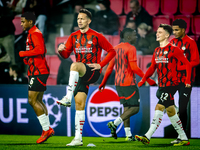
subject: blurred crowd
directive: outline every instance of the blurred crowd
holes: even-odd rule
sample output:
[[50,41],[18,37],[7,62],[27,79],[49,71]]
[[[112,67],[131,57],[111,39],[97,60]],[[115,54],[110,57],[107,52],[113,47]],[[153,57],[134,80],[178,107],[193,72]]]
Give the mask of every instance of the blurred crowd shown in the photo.
[[[23,60],[18,55],[19,51],[26,49],[26,39],[27,33],[24,31],[16,36],[15,32],[16,30],[12,20],[17,16],[19,16],[24,12],[29,11],[34,12],[37,18],[36,24],[45,37],[47,33],[46,25],[47,21],[51,18],[52,11],[55,6],[62,5],[67,6],[68,10],[67,14],[68,13],[74,13],[74,18],[72,21],[72,26],[70,31],[73,32],[79,30],[77,22],[77,17],[80,9],[85,8],[89,10],[92,14],[93,18],[92,22],[90,26],[93,29],[105,35],[120,35],[120,23],[119,19],[120,15],[117,15],[111,8],[111,4],[110,0],[70,0],[65,3],[61,0],[56,1],[54,0],[0,0],[0,67],[0,83],[3,84],[11,83],[20,84],[18,83],[26,84],[28,81],[24,78],[26,78],[26,73],[27,67],[23,64]],[[137,41],[135,45],[138,55],[152,55],[155,48],[159,46],[159,44],[156,40],[156,33],[153,29],[153,24],[152,20],[153,16],[148,13],[143,6],[141,6],[138,0],[130,0],[129,5],[131,11],[127,14],[124,27],[134,29],[137,33]],[[57,78],[57,84],[67,84],[68,78],[68,74],[70,66],[73,61],[72,59],[63,60],[60,57],[61,63]],[[199,66],[197,66],[196,73],[197,73],[196,78],[195,85],[198,86],[200,85],[200,79],[198,78],[200,74],[199,70],[200,70]],[[84,6],[91,3],[96,4],[96,8],[88,8]],[[108,83],[113,84],[114,82],[114,75],[112,75],[112,80]],[[197,41],[198,48],[200,49],[200,38]],[[64,69],[63,66],[68,66]],[[98,80],[97,84],[101,82]]]

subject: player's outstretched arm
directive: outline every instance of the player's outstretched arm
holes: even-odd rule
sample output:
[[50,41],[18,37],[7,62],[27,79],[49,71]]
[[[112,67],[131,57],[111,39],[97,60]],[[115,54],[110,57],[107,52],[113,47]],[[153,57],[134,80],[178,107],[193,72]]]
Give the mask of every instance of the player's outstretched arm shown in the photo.
[[[142,78],[143,78],[144,74],[142,70],[138,67],[136,61],[129,62],[130,65],[132,70],[138,75]],[[148,82],[150,86],[156,85],[156,82],[153,80],[149,78],[148,77],[147,82]]]
[[106,70],[106,72],[102,81],[99,87],[99,91],[102,92],[104,89],[107,81],[113,70],[115,62],[115,58],[113,58],[110,62]]

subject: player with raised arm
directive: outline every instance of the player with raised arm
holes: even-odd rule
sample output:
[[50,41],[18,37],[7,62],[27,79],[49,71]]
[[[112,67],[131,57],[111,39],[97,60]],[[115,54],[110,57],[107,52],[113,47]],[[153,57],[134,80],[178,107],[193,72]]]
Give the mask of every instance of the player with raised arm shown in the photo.
[[[186,27],[187,29],[187,24],[184,20],[180,19],[176,19],[173,23],[172,27],[173,31],[173,34],[176,36],[171,41],[172,44],[178,47],[183,51],[184,55],[192,65],[192,76],[191,81],[193,84],[195,77],[195,68],[199,63],[199,54],[196,42],[185,33]],[[179,96],[179,109],[178,113],[183,126],[184,131],[189,134],[189,132],[186,128],[187,124],[187,122],[189,122],[187,111],[188,101],[189,103],[192,87],[192,85],[190,88],[186,88],[184,82],[185,84],[186,76],[186,67],[183,63],[179,61],[178,63],[179,67],[177,68],[178,70],[178,76],[179,86],[178,90]],[[178,143],[181,141],[179,135],[176,140],[175,140],[170,143]]]
[[190,79],[191,75],[191,65],[188,60],[184,57],[183,52],[177,47],[168,42],[168,39],[172,32],[172,28],[170,25],[164,24],[160,24],[160,25],[157,30],[156,36],[156,40],[160,42],[160,47],[157,47],[154,52],[152,58],[151,65],[148,69],[141,81],[138,84],[139,87],[143,85],[148,77],[150,77],[154,72],[157,69],[159,89],[157,91],[156,95],[159,100],[155,108],[155,112],[153,120],[147,133],[143,136],[135,135],[135,140],[140,141],[144,144],[149,144],[151,138],[153,134],[159,126],[162,120],[163,115],[163,111],[166,109],[167,114],[173,126],[177,132],[180,136],[181,142],[177,144],[174,144],[174,146],[179,146],[190,145],[190,143],[183,129],[181,121],[178,116],[175,109],[174,104],[174,95],[177,90],[178,86],[177,68],[178,66],[177,64],[178,60],[185,64],[186,66],[186,70],[187,74],[185,82],[185,86],[186,88],[190,88],[191,87],[191,83]]
[[[139,109],[140,100],[139,97],[139,91],[137,86],[135,74],[137,74],[141,77],[143,77],[144,73],[142,71],[137,65],[137,61],[136,48],[131,44],[135,44],[137,37],[136,38],[136,33],[133,29],[127,28],[126,28],[121,32],[120,36],[123,41],[118,45],[114,48],[116,52],[116,56],[111,60],[107,69],[104,77],[99,87],[99,89],[101,92],[104,88],[108,79],[112,72],[115,65],[116,70],[115,77],[115,85],[120,99],[120,103],[123,104],[124,110],[123,114],[115,120],[108,123],[108,127],[110,128],[112,136],[117,140],[117,136],[116,131],[117,127],[120,123],[124,122],[125,131],[126,137],[125,141],[131,141],[133,140],[130,127],[130,117],[138,113]],[[147,80],[150,85],[154,85],[157,83],[151,79],[147,79]]]
[[[72,63],[70,70],[69,85],[67,91],[67,95],[61,100],[57,101],[58,104],[68,107],[70,107],[73,94],[74,94],[76,110],[75,121],[75,137],[71,143],[67,144],[67,146],[83,146],[82,137],[82,133],[83,127],[85,120],[85,104],[89,87],[89,84],[93,83],[97,81],[99,77],[101,72],[101,68],[105,66],[115,55],[116,53],[112,46],[103,35],[89,28],[89,24],[91,23],[92,16],[90,12],[86,9],[81,9],[78,15],[77,21],[80,29],[70,35],[66,43],[67,44],[62,44],[58,47],[58,51],[60,55],[64,58],[68,58],[72,51],[74,51],[76,58],[76,62]],[[108,52],[107,56],[101,62],[101,55],[102,49]]]
[[49,118],[47,109],[45,105],[42,100],[43,98],[44,91],[46,90],[46,82],[49,75],[50,71],[45,58],[45,55],[47,51],[45,45],[43,36],[40,30],[34,25],[36,20],[35,15],[31,12],[27,12],[21,15],[21,25],[23,29],[28,31],[28,34],[26,44],[26,51],[20,51],[19,54],[20,57],[26,57],[23,59],[25,64],[29,66],[28,71],[29,82],[28,97],[29,104],[32,106],[35,112],[42,127],[43,131],[41,137],[35,142],[40,143],[41,143],[45,142],[48,138],[54,134],[54,131],[50,126]]

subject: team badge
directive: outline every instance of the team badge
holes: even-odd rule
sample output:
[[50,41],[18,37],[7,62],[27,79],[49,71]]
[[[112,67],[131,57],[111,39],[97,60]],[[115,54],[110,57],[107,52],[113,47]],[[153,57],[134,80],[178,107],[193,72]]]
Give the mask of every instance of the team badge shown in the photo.
[[165,56],[168,52],[169,51],[164,51]]
[[88,41],[88,44],[92,44],[92,41]]
[[186,47],[184,46],[183,45],[182,50],[186,50]]

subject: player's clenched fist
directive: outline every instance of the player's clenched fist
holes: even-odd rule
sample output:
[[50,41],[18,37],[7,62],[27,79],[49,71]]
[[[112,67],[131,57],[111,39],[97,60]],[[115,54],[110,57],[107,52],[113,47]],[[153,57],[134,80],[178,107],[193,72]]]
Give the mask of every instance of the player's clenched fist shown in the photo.
[[60,52],[64,50],[66,48],[65,43],[64,44],[60,44],[58,48],[58,52]]

